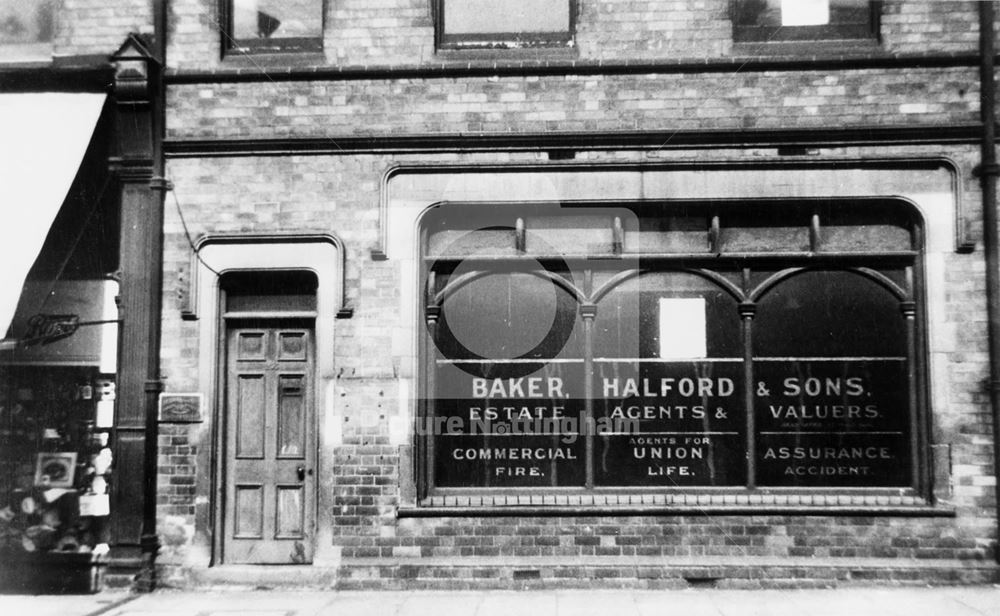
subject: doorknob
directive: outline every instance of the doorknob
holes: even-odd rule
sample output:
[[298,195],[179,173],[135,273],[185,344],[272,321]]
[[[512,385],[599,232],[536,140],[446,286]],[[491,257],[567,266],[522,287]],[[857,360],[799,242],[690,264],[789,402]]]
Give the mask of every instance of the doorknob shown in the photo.
[[300,464],[296,469],[297,476],[299,481],[304,481],[306,476],[306,468]]

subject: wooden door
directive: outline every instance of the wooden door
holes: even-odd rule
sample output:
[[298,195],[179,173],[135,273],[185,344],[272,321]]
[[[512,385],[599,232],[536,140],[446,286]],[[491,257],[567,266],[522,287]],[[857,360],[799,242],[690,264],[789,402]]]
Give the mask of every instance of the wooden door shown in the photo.
[[227,328],[225,454],[225,495],[223,561],[227,563],[280,564],[305,564],[312,560],[315,507],[314,376],[313,330],[306,327],[255,327],[231,325]]

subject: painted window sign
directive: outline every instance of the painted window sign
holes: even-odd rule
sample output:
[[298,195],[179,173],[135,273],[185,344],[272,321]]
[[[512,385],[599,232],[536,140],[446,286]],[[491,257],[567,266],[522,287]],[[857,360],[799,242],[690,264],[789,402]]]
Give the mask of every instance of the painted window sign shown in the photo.
[[[906,206],[892,202],[868,204],[805,201],[780,205],[746,227],[748,203],[627,204],[615,209],[603,204],[504,204],[488,208],[446,203],[425,215],[426,329],[421,435],[426,464],[423,479],[427,488],[594,489],[664,489],[702,487],[844,488],[917,487],[920,352],[916,284],[920,277],[918,225]],[[691,234],[691,217],[704,219],[702,252],[691,252],[692,243],[675,235]],[[658,238],[627,232],[655,227]],[[803,258],[799,238],[805,236],[811,256]],[[652,210],[661,218],[654,224],[643,220]]]
[[742,485],[746,479],[743,461],[743,395],[741,369],[738,364],[726,362],[638,362],[626,360],[621,362],[597,362],[594,395],[596,416],[626,419],[631,430],[602,433],[597,440],[596,452],[599,457],[595,471],[595,484],[609,486],[619,485],[640,486]]

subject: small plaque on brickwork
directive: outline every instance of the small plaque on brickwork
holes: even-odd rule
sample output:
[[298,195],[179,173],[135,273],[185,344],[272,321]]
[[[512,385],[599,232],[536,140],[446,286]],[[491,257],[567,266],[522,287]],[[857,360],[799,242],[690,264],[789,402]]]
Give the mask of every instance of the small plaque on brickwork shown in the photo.
[[199,393],[165,393],[160,395],[159,404],[159,421],[166,423],[194,423],[203,421],[202,412],[202,403],[203,395]]

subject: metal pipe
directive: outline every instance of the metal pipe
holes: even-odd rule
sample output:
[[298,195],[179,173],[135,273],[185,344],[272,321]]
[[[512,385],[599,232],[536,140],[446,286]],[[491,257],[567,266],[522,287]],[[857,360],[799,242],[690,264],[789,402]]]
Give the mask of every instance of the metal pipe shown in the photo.
[[[138,586],[141,591],[153,591],[157,584],[155,561],[160,549],[157,525],[158,426],[157,401],[161,391],[159,359],[161,323],[162,267],[162,237],[158,235],[154,251],[151,255],[148,308],[150,321],[148,353],[146,360],[146,384],[144,393],[145,415],[145,437],[142,525],[140,544],[143,561],[143,570]],[[150,190],[154,193],[156,218],[146,224],[157,224],[162,232],[165,193],[172,188],[164,176],[165,166],[163,143],[165,132],[165,94],[163,80],[165,65],[167,22],[167,0],[152,0],[154,34],[153,51],[156,66],[152,66],[149,74],[150,100],[152,104],[151,135],[152,154]]]
[[[982,123],[982,138],[980,176],[983,195],[983,239],[986,258],[986,276],[989,358],[990,362],[989,391],[992,414],[992,421],[994,460],[994,475],[1000,467],[1000,257],[996,195],[996,184],[1000,169],[997,164],[995,146],[995,93],[994,60],[995,49],[994,34],[994,2],[979,2],[980,53],[980,107]],[[998,541],[994,549],[994,556],[1000,563],[1000,482],[996,487],[996,504]]]

